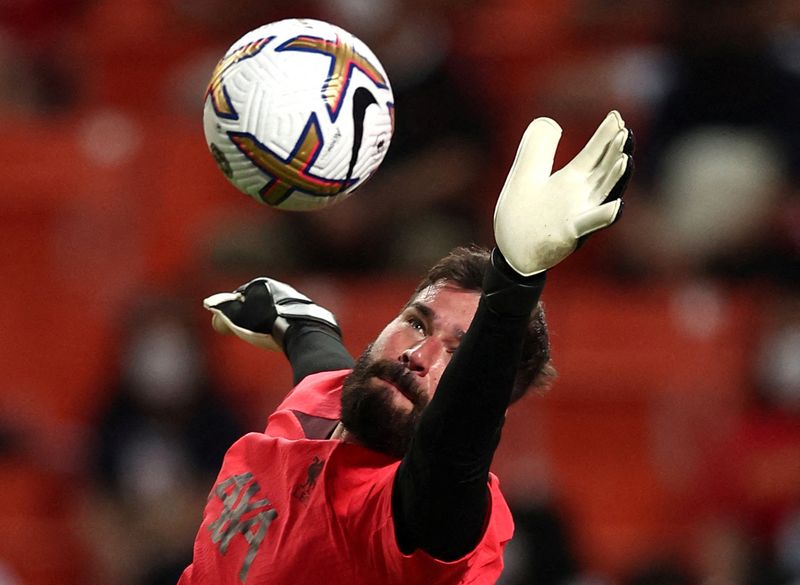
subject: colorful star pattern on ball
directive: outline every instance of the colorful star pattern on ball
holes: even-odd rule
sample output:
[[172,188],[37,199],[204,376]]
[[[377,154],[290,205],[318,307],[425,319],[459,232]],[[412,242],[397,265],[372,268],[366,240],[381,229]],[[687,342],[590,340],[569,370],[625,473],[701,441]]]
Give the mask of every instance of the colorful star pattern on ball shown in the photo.
[[255,165],[272,178],[259,193],[263,201],[270,205],[276,205],[283,201],[296,189],[303,191],[317,193],[323,196],[332,196],[338,194],[352,184],[352,180],[327,179],[312,175],[310,171],[320,151],[322,144],[319,122],[315,114],[312,114],[307,122],[293,151],[286,157],[282,157],[257,140],[252,134],[239,132],[229,132],[230,139],[243,154]]
[[327,77],[321,89],[331,121],[336,121],[353,74],[354,70],[358,69],[368,77],[379,87],[386,87],[387,83],[382,73],[369,61],[357,52],[352,44],[345,41],[338,37],[334,40],[330,40],[312,36],[300,35],[281,44],[274,51],[302,51],[316,53],[330,59],[330,65]]
[[253,57],[261,51],[274,37],[266,37],[244,45],[221,60],[214,69],[206,93],[206,97],[210,95],[215,112],[221,118],[235,120],[239,117],[232,104],[223,82],[225,72],[235,64],[245,59]]

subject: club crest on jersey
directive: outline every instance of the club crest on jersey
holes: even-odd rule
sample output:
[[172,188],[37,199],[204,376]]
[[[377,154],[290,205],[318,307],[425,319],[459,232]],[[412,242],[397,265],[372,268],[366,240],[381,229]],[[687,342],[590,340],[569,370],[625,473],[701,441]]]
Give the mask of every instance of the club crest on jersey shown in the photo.
[[293,497],[294,497],[301,502],[306,502],[312,490],[315,486],[326,461],[315,456],[312,461],[307,470],[307,477],[304,483],[296,485],[292,492]]

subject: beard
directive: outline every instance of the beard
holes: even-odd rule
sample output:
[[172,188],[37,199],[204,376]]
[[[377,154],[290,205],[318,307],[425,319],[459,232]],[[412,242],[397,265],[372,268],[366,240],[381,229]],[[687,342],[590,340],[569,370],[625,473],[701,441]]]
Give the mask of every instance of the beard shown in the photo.
[[[420,415],[429,401],[417,383],[414,374],[397,361],[371,358],[371,344],[357,360],[352,371],[344,380],[341,401],[341,419],[344,426],[361,444],[370,449],[401,459],[407,451],[419,421]],[[412,404],[411,411],[399,408],[394,403],[394,390],[372,382],[372,378],[383,380],[393,385],[407,397]]]

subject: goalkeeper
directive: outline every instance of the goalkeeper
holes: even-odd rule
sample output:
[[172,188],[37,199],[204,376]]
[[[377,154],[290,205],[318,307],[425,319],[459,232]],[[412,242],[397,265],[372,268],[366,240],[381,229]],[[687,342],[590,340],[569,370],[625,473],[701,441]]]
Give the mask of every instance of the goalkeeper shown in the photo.
[[290,361],[296,386],[269,419],[265,432],[245,435],[229,449],[208,500],[195,542],[193,562],[183,573],[179,584],[419,584],[495,583],[502,570],[502,550],[513,534],[513,520],[490,468],[508,406],[531,387],[547,384],[552,372],[546,326],[539,302],[547,271],[573,252],[589,234],[610,225],[620,216],[622,193],[632,170],[632,137],[618,113],[611,111],[581,152],[557,173],[551,173],[561,128],[547,117],[534,120],[526,131],[494,212],[495,247],[491,252],[474,246],[458,248],[434,266],[399,313],[355,362],[344,349],[335,316],[286,284],[260,277],[234,292],[214,295],[204,302],[212,312],[214,327],[266,348],[283,350]]

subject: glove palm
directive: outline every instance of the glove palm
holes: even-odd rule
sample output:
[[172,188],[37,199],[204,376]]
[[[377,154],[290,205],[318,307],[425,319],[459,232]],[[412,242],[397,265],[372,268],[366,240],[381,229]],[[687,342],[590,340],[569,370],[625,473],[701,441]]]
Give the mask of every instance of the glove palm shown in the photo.
[[515,159],[495,208],[494,228],[497,245],[511,267],[522,276],[537,274],[555,265],[574,251],[582,238],[613,223],[618,217],[622,206],[621,195],[631,171],[632,138],[620,115],[612,110],[580,153],[559,171],[551,174],[557,145],[562,131],[556,122],[548,118],[538,118],[531,123],[523,136]]

